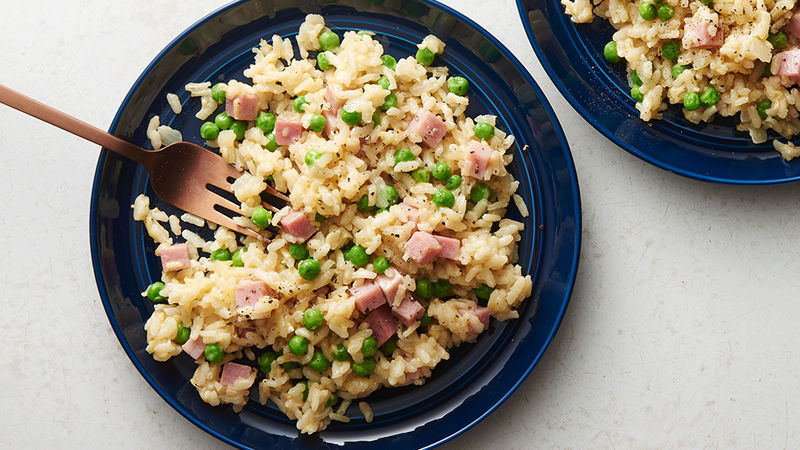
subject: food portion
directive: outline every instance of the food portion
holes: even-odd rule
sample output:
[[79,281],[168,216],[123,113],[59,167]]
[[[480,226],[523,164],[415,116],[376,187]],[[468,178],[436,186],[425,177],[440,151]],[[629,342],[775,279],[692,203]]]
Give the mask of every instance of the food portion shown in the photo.
[[[800,131],[798,114],[800,71],[800,11],[796,10],[796,0],[687,0],[639,1],[605,0],[593,4],[591,0],[561,0],[573,22],[591,22],[596,15],[608,20],[617,31],[603,49],[605,57],[611,64],[626,60],[631,90],[630,94],[643,121],[658,119],[669,104],[680,106],[686,118],[693,123],[712,121],[715,116],[739,116],[738,130],[748,132],[754,143],[765,143],[770,128],[789,140]],[[787,145],[774,140],[776,147],[787,160],[798,155],[783,150]]]
[[[474,341],[496,321],[517,318],[516,308],[531,294],[531,279],[515,262],[522,223],[503,217],[512,198],[523,215],[528,215],[524,202],[515,192],[519,184],[507,170],[513,137],[496,128],[495,116],[465,117],[470,83],[433,64],[445,45],[432,35],[425,38],[414,55],[395,59],[368,32],[347,31],[340,35],[327,28],[321,16],[309,15],[297,34],[298,58],[290,40],[275,36],[254,49],[255,61],[244,73],[251,82],[193,83],[186,88],[200,100],[201,135],[225,160],[246,172],[232,187],[246,217],[237,217],[238,224],[275,235],[269,243],[237,234],[186,213],[180,218],[150,206],[148,197],[138,197],[132,211],[156,243],[164,274],[142,294],[156,304],[147,326],[147,349],[157,361],[190,357],[198,364],[191,381],[204,401],[212,405],[229,404],[241,411],[252,393],[261,403],[272,402],[306,434],[324,430],[332,420],[349,422],[346,412],[354,401],[367,418],[373,417],[368,403],[356,401],[380,388],[424,383],[453,346]],[[268,184],[289,195],[291,203],[275,212],[264,207],[260,196]],[[213,230],[213,240],[204,239],[197,233],[203,226]]]

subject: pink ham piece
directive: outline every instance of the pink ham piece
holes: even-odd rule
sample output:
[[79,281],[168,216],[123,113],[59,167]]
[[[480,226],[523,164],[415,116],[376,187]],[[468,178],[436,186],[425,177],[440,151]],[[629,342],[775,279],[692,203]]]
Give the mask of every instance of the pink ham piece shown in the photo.
[[784,51],[775,55],[774,59],[778,59],[781,61],[779,69],[777,73],[781,77],[795,82],[800,84],[800,49],[794,49],[790,50]]
[[405,377],[406,375],[406,381],[411,382],[415,381],[420,378],[424,377],[424,372],[423,368],[420,368],[413,372],[406,372]]
[[204,355],[206,345],[205,345],[201,336],[197,336],[197,337],[184,343],[182,346],[183,351],[196,360]]
[[301,135],[303,130],[302,123],[298,120],[292,120],[280,117],[276,120],[275,129],[275,137],[277,145],[290,145],[299,141]]
[[259,98],[254,94],[242,94],[226,100],[226,113],[230,116],[237,120],[251,121],[256,120],[259,110]]
[[684,28],[684,36],[682,42],[683,48],[709,49],[721,46],[724,41],[724,34],[721,29],[705,21],[686,24]]
[[800,9],[793,11],[793,14],[788,23],[787,26],[788,31],[796,38],[800,39]]
[[233,362],[226,362],[223,366],[220,382],[222,385],[229,386],[233,385],[238,379],[247,378],[251,376],[252,372],[252,368],[249,366],[240,364]]
[[435,147],[443,138],[447,131],[446,125],[440,118],[425,109],[419,111],[411,122],[408,127],[408,131],[417,134],[422,137],[423,142],[430,147]]
[[387,305],[382,305],[366,316],[365,320],[369,325],[372,330],[378,346],[383,345],[391,336],[395,334],[398,328],[398,322]]
[[419,210],[415,207],[407,204],[402,202],[397,205],[404,211],[407,217],[407,222],[412,222],[417,223],[419,220]]
[[416,231],[404,245],[405,249],[404,259],[410,258],[419,264],[429,264],[438,256],[441,249],[441,245],[434,235],[430,233],[421,231]]
[[414,300],[407,294],[399,306],[393,307],[392,310],[393,314],[405,325],[409,327],[419,320],[423,316],[425,309],[420,303]]
[[390,305],[394,302],[396,295],[403,280],[403,276],[398,273],[392,277],[382,274],[375,278],[375,282],[381,289],[386,299]]
[[179,243],[181,244],[176,244],[160,249],[160,255],[163,271],[168,272],[177,271],[190,267],[189,249],[186,243]]
[[253,306],[262,298],[267,295],[275,297],[276,292],[272,289],[264,281],[250,281],[240,284],[235,291],[235,302],[238,309],[247,306]]
[[336,93],[339,89],[338,85],[329,84],[326,88],[324,95],[325,100],[330,106],[330,111],[334,112],[335,117],[339,112],[343,105],[344,105],[345,101],[337,97]]
[[311,237],[317,230],[312,223],[304,213],[300,211],[292,210],[280,221],[280,224],[287,233],[295,237],[304,241]]
[[334,133],[338,130],[339,122],[339,116],[335,112],[327,111],[323,111],[322,115],[325,117],[326,121],[324,131],[324,133],[327,138],[331,138]]
[[468,163],[466,170],[462,175],[473,177],[477,179],[487,180],[490,175],[487,170],[492,154],[491,148],[484,144],[476,141],[471,141],[468,150],[468,155],[467,159]]
[[437,256],[440,258],[443,258],[453,260],[458,260],[460,256],[460,240],[453,238],[437,235],[433,235],[440,245],[440,250]]
[[473,336],[479,333],[487,330],[489,325],[490,319],[490,310],[485,307],[475,307],[477,308],[459,309],[459,313],[463,315],[474,315],[479,319],[483,326],[482,330],[479,331],[473,328],[472,323],[471,325],[471,321],[468,326],[469,330],[468,336]]
[[382,305],[386,303],[386,299],[380,286],[372,282],[367,282],[361,286],[350,288],[349,290],[350,294],[355,298],[355,306],[363,313],[374,310]]

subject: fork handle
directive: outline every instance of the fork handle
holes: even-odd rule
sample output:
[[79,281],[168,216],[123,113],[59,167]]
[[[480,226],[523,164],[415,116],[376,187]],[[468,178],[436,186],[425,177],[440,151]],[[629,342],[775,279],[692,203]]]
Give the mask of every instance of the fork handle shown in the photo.
[[17,110],[46,122],[68,132],[88,140],[116,153],[145,165],[154,152],[149,152],[137,146],[62,112],[0,84],[0,102]]

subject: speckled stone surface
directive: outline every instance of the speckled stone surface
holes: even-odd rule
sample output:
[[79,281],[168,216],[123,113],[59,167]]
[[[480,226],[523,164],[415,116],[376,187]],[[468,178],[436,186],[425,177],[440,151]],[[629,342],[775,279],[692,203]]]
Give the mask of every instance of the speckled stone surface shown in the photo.
[[[779,448],[796,446],[800,438],[799,326],[798,253],[800,194],[797,186],[739,187],[706,184],[672,175],[642,162],[608,142],[577,115],[548,80],[527,40],[512,0],[446,0],[495,34],[527,66],[552,103],[571,145],[582,187],[584,241],[578,281],[561,330],[533,374],[501,408],[473,429],[443,447],[449,449],[573,447],[578,448],[687,447]],[[220,448],[222,444],[193,426],[158,397],[126,358],[105,317],[93,278],[88,245],[89,195],[99,147],[0,105],[2,213],[0,217],[0,316],[4,319],[0,331],[0,448]],[[105,129],[130,86],[159,50],[185,28],[226,2],[219,0],[178,1],[30,0],[3,8],[1,82]]]

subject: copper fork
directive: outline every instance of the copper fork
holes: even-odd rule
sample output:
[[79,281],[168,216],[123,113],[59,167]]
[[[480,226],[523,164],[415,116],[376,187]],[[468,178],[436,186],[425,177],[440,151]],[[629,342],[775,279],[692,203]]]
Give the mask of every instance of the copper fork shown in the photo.
[[[158,150],[146,150],[15,91],[0,84],[0,102],[29,115],[97,144],[122,156],[142,164],[149,172],[151,185],[158,196],[164,201],[180,209],[237,232],[267,241],[269,235],[238,225],[219,209],[227,210],[235,215],[243,215],[239,205],[219,194],[223,192],[233,195],[231,185],[242,173],[213,152],[190,142],[177,142]],[[269,186],[266,193],[283,201],[290,201],[286,195]],[[263,207],[275,212],[279,209],[263,201]]]

